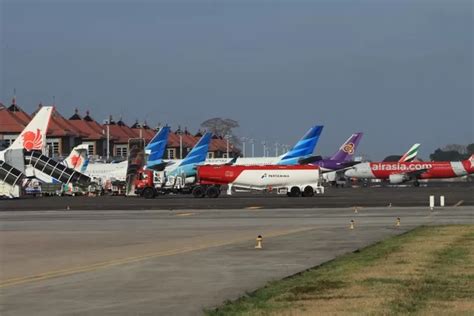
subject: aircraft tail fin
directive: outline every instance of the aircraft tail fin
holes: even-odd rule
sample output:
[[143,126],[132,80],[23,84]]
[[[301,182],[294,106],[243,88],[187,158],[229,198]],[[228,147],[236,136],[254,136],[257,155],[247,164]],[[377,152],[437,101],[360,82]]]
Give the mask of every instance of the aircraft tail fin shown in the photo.
[[331,158],[331,160],[345,161],[349,161],[352,160],[355,153],[358,145],[363,135],[364,134],[360,132],[352,134],[344,143],[343,143],[339,149]]
[[161,128],[159,132],[157,133],[146,147],[145,150],[150,152],[147,162],[147,168],[154,169],[152,168],[163,163],[162,159],[163,159],[165,152],[168,140],[169,133],[170,131],[170,127],[166,126]]
[[33,118],[16,139],[11,145],[8,149],[25,149],[28,151],[36,150],[43,151],[44,148],[46,148],[46,135],[48,128],[49,123],[54,107],[52,106],[43,106],[36,114]]
[[416,157],[418,153],[418,148],[419,150],[420,144],[418,143],[416,143],[400,158],[398,162],[408,162],[413,161]]
[[206,160],[208,152],[212,134],[210,132],[206,132],[200,139],[193,148],[181,162],[179,166],[181,167],[187,165],[192,164],[196,164],[204,162]]
[[304,157],[312,154],[319,140],[322,131],[324,126],[318,125],[309,129],[306,133],[297,143],[290,151],[283,155],[279,163],[280,164],[284,164],[284,162],[298,158]]
[[70,154],[64,161],[64,162],[66,166],[82,173],[85,172],[86,168],[88,164],[88,152],[89,146],[86,144],[81,144],[73,148]]

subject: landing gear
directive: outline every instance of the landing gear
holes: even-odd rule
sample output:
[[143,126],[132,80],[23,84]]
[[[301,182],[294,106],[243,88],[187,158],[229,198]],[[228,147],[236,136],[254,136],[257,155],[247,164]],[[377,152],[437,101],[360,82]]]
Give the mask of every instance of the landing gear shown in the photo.
[[303,192],[302,196],[305,197],[313,197],[314,195],[314,191],[313,187],[310,186],[306,186],[303,191]]
[[419,187],[420,185],[419,181],[417,180],[415,180],[413,184],[415,187]]
[[288,193],[286,194],[290,197],[297,197],[301,196],[301,191],[299,187],[292,187]]

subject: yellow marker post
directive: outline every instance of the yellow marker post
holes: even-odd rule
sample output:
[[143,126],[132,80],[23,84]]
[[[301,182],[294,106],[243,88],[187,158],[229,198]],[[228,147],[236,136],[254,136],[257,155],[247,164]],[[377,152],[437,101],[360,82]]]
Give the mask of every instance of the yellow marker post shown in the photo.
[[355,221],[352,219],[350,222],[350,228],[352,231],[355,227]]
[[258,235],[256,239],[256,244],[255,249],[261,249],[263,248],[262,243],[263,237],[260,235]]
[[400,226],[401,222],[400,217],[397,217],[396,226],[398,229]]
[[354,207],[354,213],[357,214],[358,214],[358,208],[356,207]]

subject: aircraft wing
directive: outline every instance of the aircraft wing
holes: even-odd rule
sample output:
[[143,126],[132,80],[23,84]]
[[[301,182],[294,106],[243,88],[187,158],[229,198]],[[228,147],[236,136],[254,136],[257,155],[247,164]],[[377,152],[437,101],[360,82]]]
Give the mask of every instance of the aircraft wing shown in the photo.
[[164,161],[147,168],[154,170],[155,171],[164,171],[164,169],[168,166],[175,164],[175,162],[171,161]]
[[410,178],[417,178],[422,174],[431,169],[429,168],[425,168],[421,169],[412,171],[401,171],[397,173],[393,173],[393,174],[404,175]]
[[238,158],[239,157],[235,157],[233,158],[223,165],[234,165],[236,162]]
[[323,159],[323,157],[318,155],[312,155],[312,156],[301,158],[298,161],[299,164],[303,165],[308,164],[319,161]]

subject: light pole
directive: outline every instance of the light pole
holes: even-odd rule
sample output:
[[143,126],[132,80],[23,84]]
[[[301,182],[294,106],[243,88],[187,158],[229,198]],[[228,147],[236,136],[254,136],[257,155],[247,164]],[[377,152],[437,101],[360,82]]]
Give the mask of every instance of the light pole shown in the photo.
[[106,119],[102,122],[106,125],[106,156],[107,162],[108,162],[110,155],[110,127],[109,129],[111,119]]
[[246,142],[247,138],[245,137],[241,137],[242,145],[242,151],[243,149],[242,156],[245,157],[246,155]]
[[275,142],[275,157],[278,157],[278,146],[279,146],[278,142]]
[[255,146],[254,141],[254,139],[250,138],[252,139],[249,140],[251,144],[252,157],[256,156],[253,154],[255,154],[254,149],[255,149],[254,144]]
[[263,156],[266,157],[267,150],[266,145],[266,141],[264,141],[266,140],[262,141],[263,149]]
[[182,135],[180,132],[179,136],[180,144],[180,159],[184,158],[183,157],[182,152],[183,154],[183,146]]
[[229,147],[229,140],[231,136],[232,135],[227,134],[224,136],[226,140],[226,158],[230,158]]
[[178,131],[177,129],[175,133],[179,136],[180,155],[180,158],[182,161],[183,157],[183,146],[182,131],[180,126],[178,126]]

